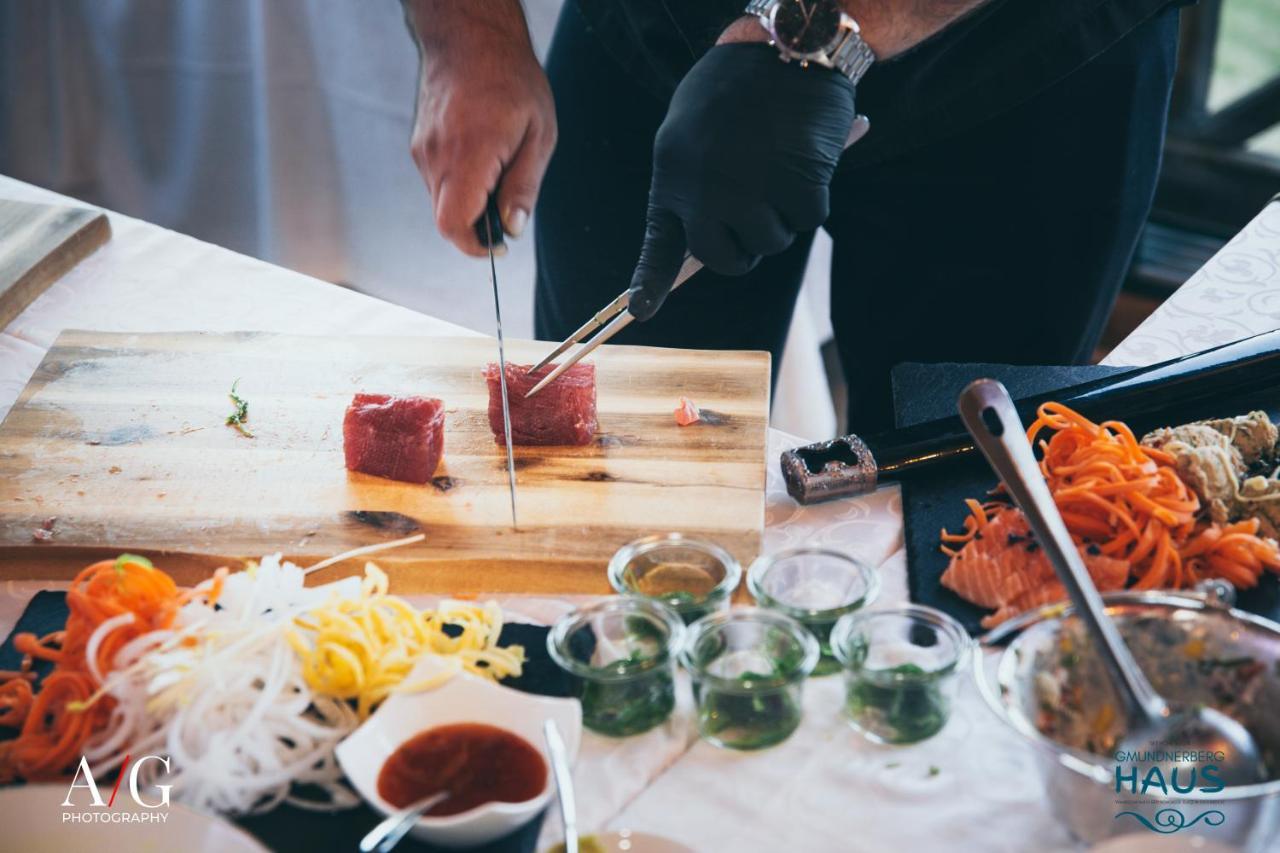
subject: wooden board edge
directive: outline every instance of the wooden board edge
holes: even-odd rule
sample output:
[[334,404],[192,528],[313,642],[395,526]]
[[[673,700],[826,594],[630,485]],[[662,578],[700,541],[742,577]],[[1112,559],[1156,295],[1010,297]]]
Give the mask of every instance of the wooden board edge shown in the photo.
[[[234,339],[238,337],[255,339],[276,338],[323,341],[332,341],[335,335],[294,333],[265,330],[240,330],[236,331],[189,329],[180,329],[152,332],[111,331],[77,327],[67,327],[59,331],[50,349],[70,346],[77,347],[108,345],[113,341],[128,340],[136,344],[147,339],[171,340],[187,336]],[[767,350],[711,350],[631,344],[610,344],[606,347],[612,351],[637,353],[658,348],[674,356],[697,357],[709,352],[727,354],[748,360],[763,362],[763,372],[772,377],[772,356]],[[493,341],[491,336],[461,330],[453,335],[446,332],[424,335],[402,334],[389,335],[346,333],[336,336],[344,340],[385,342],[389,341],[416,342],[436,340]],[[508,344],[531,345],[549,349],[553,344],[531,338],[507,337]],[[771,404],[771,382],[766,391],[766,412]]]
[[[486,595],[607,595],[613,593],[607,578],[607,562],[553,558],[526,560],[514,565],[491,559],[453,559],[431,560],[399,557],[392,549],[381,553],[354,556],[308,576],[308,585],[325,583],[362,572],[365,561],[375,562],[389,574],[393,594]],[[29,546],[0,546],[0,582],[19,581],[69,582],[87,566],[101,560],[117,558],[126,548],[102,546],[75,546],[33,543]],[[251,557],[166,551],[157,549],[128,548],[126,552],[145,557],[174,578],[179,585],[192,586],[212,576],[219,567],[237,569],[264,555]],[[285,553],[282,558],[305,568],[325,558],[314,554]],[[763,546],[762,534],[755,534],[748,543],[740,540],[731,550],[740,553],[745,548],[757,557]],[[742,563],[743,578],[735,600],[745,602],[745,575],[751,560]],[[693,534],[715,540],[715,536],[697,532]]]
[[[306,578],[308,585],[322,584],[361,573],[366,562],[375,562],[390,576],[392,593],[403,595],[428,594],[477,596],[490,595],[540,595],[611,594],[604,565],[553,559],[525,561],[504,569],[487,560],[463,561],[439,561],[405,560],[390,553],[355,556],[325,568]],[[64,546],[18,547],[0,547],[0,581],[32,581],[69,582],[91,563],[120,556],[120,548]],[[192,586],[210,577],[220,566],[238,570],[248,562],[247,558],[185,553],[179,554],[147,549],[131,549],[127,551],[146,558],[173,578],[179,585]],[[283,559],[305,567],[320,561],[316,556],[283,553]]]

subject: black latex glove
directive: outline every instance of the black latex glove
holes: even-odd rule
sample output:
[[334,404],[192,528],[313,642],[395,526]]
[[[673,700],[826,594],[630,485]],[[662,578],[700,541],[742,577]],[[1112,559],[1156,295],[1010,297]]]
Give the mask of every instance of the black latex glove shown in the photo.
[[645,239],[630,289],[630,312],[643,321],[658,311],[671,287],[686,249],[707,267],[723,275],[740,275],[752,269],[762,257],[784,251],[798,234],[823,224],[829,211],[829,186],[855,117],[854,88],[849,80],[832,69],[781,62],[776,48],[755,43],[718,45],[706,53],[678,85],[656,138]]

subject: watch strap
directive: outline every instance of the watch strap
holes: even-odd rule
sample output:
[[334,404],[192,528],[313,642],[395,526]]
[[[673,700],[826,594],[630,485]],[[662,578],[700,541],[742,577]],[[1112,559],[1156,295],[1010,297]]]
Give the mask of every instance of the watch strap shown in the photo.
[[855,23],[854,28],[845,30],[839,44],[830,53],[830,58],[834,67],[848,78],[855,86],[860,80],[876,59],[874,53],[857,31]]

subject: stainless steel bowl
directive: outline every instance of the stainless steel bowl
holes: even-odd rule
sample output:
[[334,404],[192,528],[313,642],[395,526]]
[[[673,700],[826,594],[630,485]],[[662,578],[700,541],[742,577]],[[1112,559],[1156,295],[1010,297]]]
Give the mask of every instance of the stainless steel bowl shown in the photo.
[[[1262,688],[1240,715],[1269,758],[1272,782],[1231,788],[1215,793],[1115,793],[1116,760],[1062,744],[1041,733],[1036,724],[1040,701],[1035,679],[1047,671],[1066,620],[1075,621],[1068,607],[1047,608],[1012,619],[981,639],[975,671],[980,690],[988,706],[1034,749],[1049,806],[1066,828],[1082,841],[1092,845],[1111,837],[1147,831],[1183,837],[1198,836],[1248,851],[1273,850],[1280,841],[1280,747],[1280,624],[1229,607],[1229,589],[1202,594],[1152,591],[1114,593],[1104,596],[1108,612],[1124,632],[1182,628],[1211,643],[1216,655],[1248,656],[1265,663]],[[1159,668],[1158,651],[1136,647],[1135,656],[1150,676]],[[1174,702],[1193,702],[1203,698],[1179,694],[1176,684],[1162,684],[1155,677],[1156,687]]]

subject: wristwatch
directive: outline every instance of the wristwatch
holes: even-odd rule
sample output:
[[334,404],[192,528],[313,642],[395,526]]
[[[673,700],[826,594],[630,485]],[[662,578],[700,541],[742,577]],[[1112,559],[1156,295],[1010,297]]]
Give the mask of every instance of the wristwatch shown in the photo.
[[857,22],[842,10],[839,0],[751,0],[746,9],[746,14],[758,17],[784,61],[798,60],[805,67],[811,62],[835,69],[849,78],[856,85],[877,57],[861,36]]

